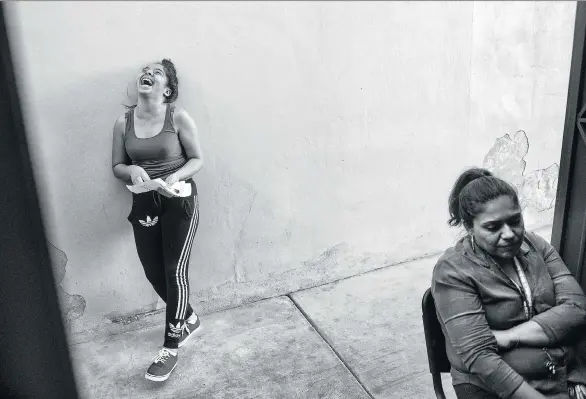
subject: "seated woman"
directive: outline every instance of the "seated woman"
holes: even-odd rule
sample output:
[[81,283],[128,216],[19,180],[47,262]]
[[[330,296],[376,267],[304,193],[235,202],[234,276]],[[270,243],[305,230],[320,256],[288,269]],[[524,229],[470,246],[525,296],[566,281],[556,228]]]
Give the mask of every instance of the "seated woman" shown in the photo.
[[459,399],[491,398],[536,399],[544,398],[567,399],[586,399],[586,361],[584,347],[586,336],[586,297],[581,288],[553,247],[542,238],[533,233],[525,231],[520,205],[515,189],[508,183],[494,176],[487,170],[474,168],[466,171],[457,179],[449,198],[450,226],[463,225],[468,234],[445,252],[438,261],[433,271],[432,290],[439,320],[446,338],[446,345],[454,388]]

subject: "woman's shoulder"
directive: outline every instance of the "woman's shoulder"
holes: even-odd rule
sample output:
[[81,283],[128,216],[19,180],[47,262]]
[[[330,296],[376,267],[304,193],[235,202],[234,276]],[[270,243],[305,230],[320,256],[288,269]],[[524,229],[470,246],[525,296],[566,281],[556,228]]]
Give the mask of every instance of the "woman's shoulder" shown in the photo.
[[118,117],[115,122],[114,127],[114,132],[116,133],[123,134],[125,131],[126,124],[127,112]]
[[461,239],[456,245],[448,248],[444,252],[438,259],[434,267],[433,274],[434,279],[449,275],[457,274],[461,274],[464,270],[467,263],[464,246]]
[[116,123],[125,123],[127,119],[128,118],[133,114],[134,110],[136,107],[136,105],[129,105],[131,106],[125,105],[126,111],[118,116]]
[[172,105],[173,109],[173,124],[180,129],[188,127],[192,127],[195,125],[193,120],[189,114],[184,108]]
[[128,116],[128,111],[118,116],[116,120],[116,124],[118,124],[125,123]]
[[548,242],[542,237],[535,232],[533,231],[529,231],[529,230],[525,232],[525,235],[526,239],[532,243],[537,244],[543,244]]
[[543,254],[548,252],[552,250],[552,245],[545,239],[536,233],[532,231],[525,231],[525,241],[529,246],[534,248],[537,251]]
[[189,114],[186,109],[182,108],[184,107],[177,106],[174,104],[172,104],[171,107],[173,111],[173,115],[174,119],[181,118],[189,117]]

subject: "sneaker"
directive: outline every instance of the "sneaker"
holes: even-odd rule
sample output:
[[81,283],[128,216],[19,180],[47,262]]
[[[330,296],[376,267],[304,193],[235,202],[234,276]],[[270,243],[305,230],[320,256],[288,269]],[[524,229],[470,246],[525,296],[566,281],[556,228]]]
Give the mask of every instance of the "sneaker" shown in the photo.
[[184,324],[182,334],[177,347],[182,347],[194,333],[200,329],[200,321],[197,315],[193,314]]
[[170,375],[176,366],[178,358],[177,354],[172,353],[168,348],[163,347],[159,352],[157,356],[153,359],[153,363],[148,369],[145,375],[145,379],[153,381],[165,381]]

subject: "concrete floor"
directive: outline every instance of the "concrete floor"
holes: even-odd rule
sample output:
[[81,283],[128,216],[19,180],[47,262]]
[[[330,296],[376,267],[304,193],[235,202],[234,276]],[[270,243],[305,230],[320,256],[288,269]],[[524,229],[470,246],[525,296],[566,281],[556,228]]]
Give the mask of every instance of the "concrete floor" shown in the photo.
[[[421,297],[430,284],[431,273],[438,257],[433,257],[387,268],[317,288],[292,294],[292,298],[306,314],[325,340],[333,347],[373,398],[434,398],[429,371],[421,315]],[[445,384],[446,391],[452,391],[450,378],[446,375]]]
[[[421,296],[430,284],[431,271],[438,257],[434,257],[386,268],[315,288],[202,317],[202,331],[180,350],[180,362],[172,376],[165,383],[154,383],[144,379],[144,373],[162,343],[163,327],[137,330],[72,346],[72,355],[82,398],[274,398],[282,399],[305,398],[418,398],[433,398],[434,394],[428,369],[421,319]],[[447,375],[444,386],[449,398],[455,398]]]
[[73,349],[73,357],[82,398],[311,398],[369,398],[365,391],[297,309],[288,297],[280,297],[255,303],[247,306],[202,317],[203,330],[179,351],[179,364],[170,378],[164,384],[147,381],[143,374],[162,343],[163,327],[140,330],[119,335],[106,339],[75,345]]
[[[422,399],[435,397],[428,368],[421,316],[421,297],[430,284],[432,270],[439,256],[435,256],[370,272],[333,283],[201,317],[203,330],[180,350],[179,364],[171,377],[165,383],[154,383],[144,379],[144,373],[162,344],[163,326],[144,329],[138,321],[134,331],[71,345],[72,356],[81,397],[91,399],[106,398],[243,399],[262,398],[271,399],[346,398],[351,399],[374,398]],[[449,375],[445,375],[443,381],[447,399],[455,399]],[[537,231],[545,240],[550,240],[551,226]]]

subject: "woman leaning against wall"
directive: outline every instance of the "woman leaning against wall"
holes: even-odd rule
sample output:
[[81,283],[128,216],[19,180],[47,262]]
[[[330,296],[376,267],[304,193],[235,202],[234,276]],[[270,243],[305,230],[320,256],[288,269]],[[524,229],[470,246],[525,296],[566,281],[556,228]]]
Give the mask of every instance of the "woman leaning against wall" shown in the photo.
[[203,158],[195,123],[186,111],[175,106],[179,85],[175,66],[169,59],[145,65],[137,76],[138,102],[115,121],[113,136],[112,163],[114,175],[125,183],[135,185],[153,179],[163,179],[170,187],[181,181],[188,183],[189,196],[177,196],[164,191],[150,191],[133,195],[132,207],[128,219],[133,229],[137,252],[147,278],[157,293],[166,304],[166,315],[163,345],[145,374],[145,378],[154,381],[165,381],[177,365],[178,349],[199,329],[200,321],[189,303],[188,267],[193,242],[199,223],[199,205],[196,185],[192,177],[203,167]]

